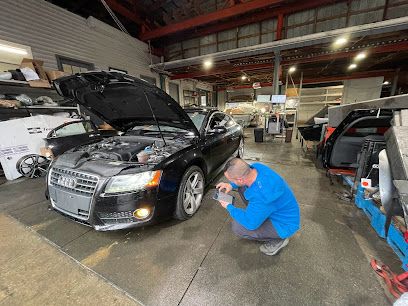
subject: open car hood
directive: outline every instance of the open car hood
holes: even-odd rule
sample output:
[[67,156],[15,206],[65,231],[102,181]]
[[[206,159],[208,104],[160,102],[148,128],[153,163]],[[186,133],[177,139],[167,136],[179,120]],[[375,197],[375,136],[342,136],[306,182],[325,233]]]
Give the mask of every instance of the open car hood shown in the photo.
[[116,129],[124,132],[138,125],[157,125],[156,120],[162,125],[170,126],[187,130],[192,132],[196,135],[199,135],[197,129],[185,111],[181,108],[179,104],[159,88],[144,81],[131,76],[119,73],[107,72],[88,72],[60,78],[54,81],[54,85],[58,93],[63,97],[75,99],[78,103],[97,115]]

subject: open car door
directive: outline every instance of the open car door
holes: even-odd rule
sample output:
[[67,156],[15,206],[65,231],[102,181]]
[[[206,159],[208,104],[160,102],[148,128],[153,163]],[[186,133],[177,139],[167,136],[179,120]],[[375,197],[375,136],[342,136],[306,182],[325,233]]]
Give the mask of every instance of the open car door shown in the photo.
[[81,121],[75,121],[66,123],[59,126],[50,131],[47,136],[46,140],[47,146],[52,152],[53,156],[58,156],[68,150],[75,147],[85,144],[98,141],[102,139],[102,137],[99,132],[95,126],[91,121],[87,120],[83,120]]

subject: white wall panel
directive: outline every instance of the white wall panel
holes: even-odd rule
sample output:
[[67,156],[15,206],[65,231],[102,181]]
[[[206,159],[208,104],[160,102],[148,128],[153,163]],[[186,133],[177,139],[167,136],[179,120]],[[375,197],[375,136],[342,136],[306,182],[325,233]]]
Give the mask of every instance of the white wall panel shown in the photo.
[[[107,69],[111,67],[126,70],[131,74],[136,76],[145,75],[156,75],[149,70],[150,58],[147,44],[140,41],[92,17],[85,19],[66,10],[42,0],[2,0],[0,14],[0,39],[30,46],[35,59],[43,60],[45,68],[58,70],[56,55],[60,55],[94,64],[96,69]],[[154,56],[153,61],[157,62],[158,58]]]

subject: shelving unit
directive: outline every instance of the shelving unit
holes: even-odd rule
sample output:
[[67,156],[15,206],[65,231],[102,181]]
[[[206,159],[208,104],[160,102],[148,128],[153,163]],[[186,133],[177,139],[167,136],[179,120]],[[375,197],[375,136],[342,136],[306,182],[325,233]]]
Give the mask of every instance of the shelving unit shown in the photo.
[[300,102],[298,106],[298,115],[297,117],[299,122],[304,122],[321,109],[325,106],[332,106],[341,104],[341,100],[343,93],[343,85],[336,86],[332,86],[309,88],[302,88],[299,98]]
[[302,88],[301,93],[300,100],[300,104],[318,105],[319,104],[325,105],[332,104],[341,104],[341,98],[343,94],[343,84],[338,86],[332,86],[312,88]]
[[[24,81],[8,80],[0,80],[0,94],[26,94],[33,100],[41,96],[48,96],[56,102],[62,102],[62,97],[58,95],[54,88],[48,88],[30,87],[28,83]],[[10,108],[0,108],[0,120],[8,120],[12,118],[21,118],[31,116],[34,114],[51,114],[59,112],[68,111],[74,111],[78,114],[81,114],[81,111],[78,105],[71,104],[66,106],[49,106],[45,105],[25,106],[16,109]]]
[[198,104],[197,99],[198,101],[198,96],[196,92],[195,91],[187,90],[183,90],[184,105],[186,106],[187,105]]

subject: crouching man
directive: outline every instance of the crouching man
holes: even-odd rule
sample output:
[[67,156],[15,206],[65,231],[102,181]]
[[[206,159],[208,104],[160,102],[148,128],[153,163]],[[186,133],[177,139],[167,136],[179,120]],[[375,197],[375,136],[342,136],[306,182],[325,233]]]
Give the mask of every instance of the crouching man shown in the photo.
[[263,164],[257,163],[249,165],[243,160],[238,158],[234,158],[227,163],[224,169],[224,175],[231,182],[227,183],[219,183],[216,187],[223,192],[228,193],[233,189],[239,188],[239,191],[249,203],[245,209],[238,208],[231,204],[223,201],[219,201],[222,206],[227,209],[233,220],[232,225],[232,229],[235,234],[243,238],[265,242],[260,247],[260,251],[267,255],[275,255],[284,247],[288,244],[289,240],[288,238],[300,229],[300,211],[296,199],[288,185],[277,173]]

